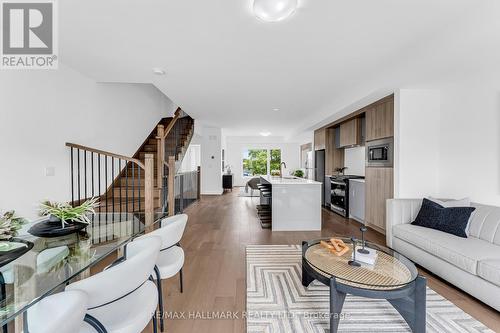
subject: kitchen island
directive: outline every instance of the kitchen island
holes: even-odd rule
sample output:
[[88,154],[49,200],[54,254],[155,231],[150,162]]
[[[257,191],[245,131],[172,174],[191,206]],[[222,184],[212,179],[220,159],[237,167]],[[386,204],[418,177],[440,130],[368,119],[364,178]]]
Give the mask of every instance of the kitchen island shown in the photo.
[[261,176],[261,184],[270,184],[272,188],[271,206],[272,222],[272,231],[308,231],[321,230],[321,183],[316,181],[294,177],[277,177]]

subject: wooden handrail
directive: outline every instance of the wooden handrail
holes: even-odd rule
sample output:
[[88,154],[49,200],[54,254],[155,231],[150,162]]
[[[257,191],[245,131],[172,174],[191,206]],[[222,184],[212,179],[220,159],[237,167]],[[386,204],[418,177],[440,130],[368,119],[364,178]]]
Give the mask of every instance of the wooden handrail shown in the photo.
[[145,169],[145,165],[140,160],[122,155],[109,152],[89,147],[77,144],[67,142],[65,145],[68,147],[70,147],[82,150],[93,152],[99,154],[100,154],[125,160],[136,164],[143,169]]
[[168,135],[174,126],[176,122],[180,117],[181,113],[181,108],[178,108],[175,112],[174,116],[167,126],[164,130],[163,138],[165,139]]

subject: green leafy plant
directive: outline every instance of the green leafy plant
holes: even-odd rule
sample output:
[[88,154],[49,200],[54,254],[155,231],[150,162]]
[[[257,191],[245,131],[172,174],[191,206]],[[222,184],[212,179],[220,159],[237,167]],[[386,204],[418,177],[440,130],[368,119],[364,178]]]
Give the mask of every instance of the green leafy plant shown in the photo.
[[268,170],[268,157],[269,159],[270,172],[272,175],[274,170],[280,172],[281,156],[281,149],[273,149],[269,150],[269,157],[267,149],[249,149],[244,152],[243,163],[243,176],[251,176],[266,175]]
[[0,240],[9,240],[17,235],[18,230],[22,228],[22,226],[28,222],[27,220],[21,217],[15,217],[15,211],[8,211],[0,216]]
[[297,177],[302,178],[304,177],[304,173],[303,170],[297,169],[299,170],[295,170],[294,172],[294,176]]
[[53,216],[61,220],[62,228],[69,221],[78,222],[88,224],[90,223],[89,215],[95,214],[95,210],[99,205],[98,198],[91,198],[83,203],[79,206],[73,207],[68,203],[55,202],[47,201],[42,202],[40,206],[40,216]]

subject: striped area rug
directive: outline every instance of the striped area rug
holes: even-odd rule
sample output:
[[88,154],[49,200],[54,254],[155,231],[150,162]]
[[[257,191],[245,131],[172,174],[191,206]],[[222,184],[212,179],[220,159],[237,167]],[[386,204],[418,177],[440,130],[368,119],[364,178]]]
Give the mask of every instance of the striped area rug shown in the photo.
[[[254,245],[246,247],[247,273],[247,333],[307,332],[322,333],[329,332],[329,288],[315,280],[306,290],[301,283],[301,248],[297,245]],[[411,332],[405,321],[387,301],[370,299],[348,295],[344,304],[342,317],[339,327],[339,332]],[[493,332],[473,318],[432,290],[427,287],[427,332],[452,333],[457,332]]]

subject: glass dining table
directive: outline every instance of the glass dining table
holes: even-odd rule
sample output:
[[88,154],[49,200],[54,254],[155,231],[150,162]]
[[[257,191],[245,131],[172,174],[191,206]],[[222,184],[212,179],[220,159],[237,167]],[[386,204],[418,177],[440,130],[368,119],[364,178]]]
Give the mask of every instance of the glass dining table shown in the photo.
[[[125,244],[146,231],[144,213],[98,213],[91,217],[91,223],[85,229],[69,235],[49,238],[37,237],[25,232],[21,233],[15,238],[33,243],[33,247],[27,252],[15,260],[0,268],[0,325],[3,333],[10,332],[19,332],[22,325],[22,316],[30,307],[43,298],[53,293],[64,290],[65,285],[72,281],[89,275],[90,269],[105,258],[121,249]],[[147,228],[155,228],[156,224],[166,215],[158,212],[153,219],[153,225]]]

